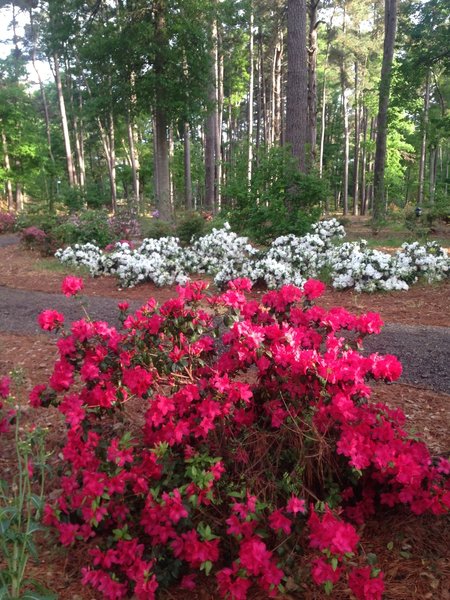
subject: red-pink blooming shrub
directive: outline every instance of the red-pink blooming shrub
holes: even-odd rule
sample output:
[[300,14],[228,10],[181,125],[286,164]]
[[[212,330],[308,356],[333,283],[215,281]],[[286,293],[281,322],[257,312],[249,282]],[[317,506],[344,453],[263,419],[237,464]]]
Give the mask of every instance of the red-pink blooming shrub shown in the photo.
[[11,211],[4,211],[0,210],[0,234],[14,231],[14,229],[16,222],[16,214]]
[[[44,520],[58,530],[62,545],[85,544],[90,561],[83,571],[83,583],[92,585],[107,598],[121,598],[133,593],[137,599],[153,598],[157,588],[179,579],[187,590],[195,587],[195,573],[215,574],[220,596],[244,600],[251,585],[256,584],[271,598],[281,590],[290,568],[283,558],[309,545],[317,554],[311,569],[313,581],[329,590],[344,576],[357,598],[380,599],[384,588],[382,573],[367,566],[357,567],[359,538],[355,527],[375,512],[377,505],[405,504],[418,514],[428,511],[438,515],[449,510],[448,461],[434,463],[425,445],[407,435],[403,412],[370,401],[369,379],[393,381],[402,373],[396,357],[360,353],[364,335],[379,332],[382,324],[378,314],[356,316],[339,307],[328,311],[310,303],[324,290],[320,282],[309,281],[303,291],[291,285],[265,294],[260,302],[244,297],[250,286],[248,280],[235,280],[221,296],[207,296],[205,282],[195,282],[178,289],[178,296],[160,306],[152,299],[131,315],[125,302],[120,307],[123,328],[119,330],[102,321],[77,320],[58,341],[59,357],[47,386],[37,386],[30,395],[33,406],[55,404],[64,416],[68,427],[60,496],[46,507]],[[62,319],[44,317],[41,322],[49,330]],[[340,506],[336,500],[336,486],[340,486]]]

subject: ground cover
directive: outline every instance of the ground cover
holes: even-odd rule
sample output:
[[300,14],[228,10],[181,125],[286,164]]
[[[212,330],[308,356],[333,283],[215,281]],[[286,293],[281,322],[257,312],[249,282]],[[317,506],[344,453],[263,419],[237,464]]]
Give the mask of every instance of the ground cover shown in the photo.
[[[449,580],[448,547],[448,529],[444,518],[436,520],[428,517],[412,518],[400,512],[392,513],[388,510],[381,521],[367,522],[363,534],[364,552],[377,554],[380,567],[386,572],[387,598],[446,598]],[[429,325],[450,326],[445,318],[448,295],[448,285],[441,284],[434,286],[419,286],[410,291],[366,296],[358,295],[351,292],[328,292],[324,302],[330,306],[345,305],[359,312],[379,309],[387,322]],[[375,390],[377,398],[404,409],[412,427],[424,434],[426,440],[438,455],[448,451],[446,431],[448,420],[449,396],[433,392],[425,388],[394,384],[388,386],[380,383]],[[45,380],[55,356],[53,341],[47,335],[26,336],[9,333],[0,336],[0,368],[2,373],[19,368],[23,370],[27,387]],[[80,587],[77,571],[83,557],[71,552],[70,557],[43,538],[41,548],[40,565],[33,567],[37,577],[60,594],[60,598],[97,598],[90,590]],[[4,248],[2,254],[0,284],[29,290],[32,303],[32,291],[39,288],[43,291],[55,292],[59,289],[61,274],[38,268],[35,257],[17,252],[17,248]],[[87,281],[86,295],[124,299],[124,292],[116,289],[113,280],[103,279]],[[61,444],[61,421],[57,411],[38,416],[50,428],[49,439],[55,450],[52,462],[58,463],[58,449]],[[162,302],[173,294],[170,288],[155,288],[149,284],[126,292],[126,299],[145,300],[150,294]],[[321,593],[307,587],[293,590],[290,597],[319,598]],[[213,598],[214,593],[206,582],[203,590],[186,594],[187,598]],[[337,587],[332,594],[336,598],[349,598],[348,589]],[[8,451],[2,448],[2,467],[8,468]],[[183,596],[178,590],[172,590],[168,597]],[[34,412],[29,411],[30,419],[36,420]],[[262,290],[256,290],[255,295],[260,295]],[[58,573],[58,582],[53,582]],[[20,398],[25,403],[25,395]]]

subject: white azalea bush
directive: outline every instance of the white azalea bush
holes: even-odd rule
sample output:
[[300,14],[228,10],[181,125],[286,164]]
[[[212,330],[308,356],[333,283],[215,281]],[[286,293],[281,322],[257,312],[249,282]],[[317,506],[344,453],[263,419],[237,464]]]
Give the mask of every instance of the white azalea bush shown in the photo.
[[253,247],[247,238],[239,236],[232,231],[228,223],[195,241],[190,247],[184,248],[180,245],[178,238],[145,239],[139,248],[132,250],[126,242],[118,242],[111,253],[104,253],[93,244],[78,245],[57,251],[56,258],[67,264],[84,265],[89,268],[91,275],[108,274],[117,276],[122,287],[130,287],[149,280],[159,286],[177,283],[184,284],[192,273],[211,275],[218,286],[222,287],[230,280],[245,277],[253,282],[264,281],[268,288],[273,289],[285,284],[300,286],[309,278],[319,276],[325,270],[329,273],[333,286],[337,289],[353,288],[358,291],[371,292],[378,290],[405,290],[420,277],[424,277],[429,281],[440,280],[450,274],[450,262],[446,251],[435,242],[406,244],[394,255],[368,248],[366,241],[338,243],[345,235],[345,230],[335,218],[315,224],[312,229],[313,233],[300,237],[291,234],[275,239],[267,251],[263,252]]
[[260,276],[255,270],[255,262],[259,252],[250,243],[247,237],[239,236],[232,231],[229,224],[225,223],[223,227],[219,229],[214,228],[212,232],[195,240],[191,246],[185,249],[184,258],[184,264],[186,272],[199,274],[203,273],[213,276],[217,286],[222,287],[229,281],[237,278],[246,277],[255,282]]
[[372,292],[378,290],[388,291],[395,290],[408,290],[408,284],[396,273],[394,259],[390,254],[368,248],[365,239],[358,242],[345,243],[335,248],[329,257],[329,262],[333,286],[337,289],[355,288],[356,291]]
[[103,273],[103,268],[102,264],[103,258],[103,253],[99,247],[91,243],[87,243],[85,244],[75,244],[64,249],[58,249],[55,254],[55,257],[63,264],[74,266],[84,266],[88,268],[91,276],[95,277]]

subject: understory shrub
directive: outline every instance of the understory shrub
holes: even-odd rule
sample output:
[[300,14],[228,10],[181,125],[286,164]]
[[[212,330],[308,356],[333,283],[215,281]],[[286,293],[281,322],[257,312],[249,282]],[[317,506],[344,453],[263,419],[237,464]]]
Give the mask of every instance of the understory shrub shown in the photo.
[[0,234],[4,233],[13,232],[15,228],[16,220],[16,214],[11,211],[6,211],[0,210]]
[[[357,528],[381,506],[405,505],[415,514],[443,514],[450,508],[449,461],[432,457],[424,444],[407,433],[403,411],[371,400],[370,380],[396,381],[402,369],[394,355],[362,354],[362,338],[380,331],[383,322],[373,313],[356,316],[339,307],[327,311],[311,302],[322,294],[325,285],[315,280],[306,281],[302,290],[291,285],[266,293],[260,302],[245,298],[251,282],[241,279],[230,282],[225,293],[211,297],[201,280],[178,288],[178,295],[160,306],[152,299],[130,315],[127,303],[119,303],[121,329],[101,321],[78,320],[65,331],[63,314],[48,309],[38,317],[43,330],[59,332],[59,355],[48,383],[36,386],[29,396],[33,407],[56,405],[67,423],[59,497],[52,499],[45,508],[45,523],[56,528],[63,546],[82,545],[87,559],[81,580],[111,599],[129,596],[149,600],[158,589],[176,583],[181,587],[194,590],[199,572],[215,579],[219,596],[244,600],[251,585],[259,586],[269,598],[285,590],[286,579],[299,582],[302,553],[312,553],[311,580],[331,591],[338,581],[346,581],[356,599],[380,600],[384,588],[383,575],[360,549]],[[69,276],[62,285],[65,295],[77,294],[83,281]]]
[[206,225],[206,219],[199,213],[192,212],[186,214],[181,217],[176,226],[175,232],[182,244],[186,245],[192,242],[194,238],[198,238],[204,233]]
[[268,150],[264,148],[260,149],[254,161],[251,181],[249,186],[247,176],[247,158],[238,160],[235,168],[228,176],[223,192],[224,197],[229,199],[232,210],[229,216],[230,223],[235,230],[249,236],[258,243],[266,244],[278,236],[290,234],[301,235],[305,234],[313,223],[319,219],[323,207],[328,193],[327,183],[314,174],[301,174],[289,149],[275,147]]

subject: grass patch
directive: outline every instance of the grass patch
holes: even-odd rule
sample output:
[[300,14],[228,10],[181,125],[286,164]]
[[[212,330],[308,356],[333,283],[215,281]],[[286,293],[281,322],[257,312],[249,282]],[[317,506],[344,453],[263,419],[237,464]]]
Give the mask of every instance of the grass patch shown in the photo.
[[56,259],[57,258],[49,257],[47,258],[40,258],[35,261],[35,265],[37,270],[41,271],[57,273],[65,275],[77,274],[78,276],[82,276],[89,277],[90,275],[88,267],[82,266],[76,267],[72,265],[63,264]]

